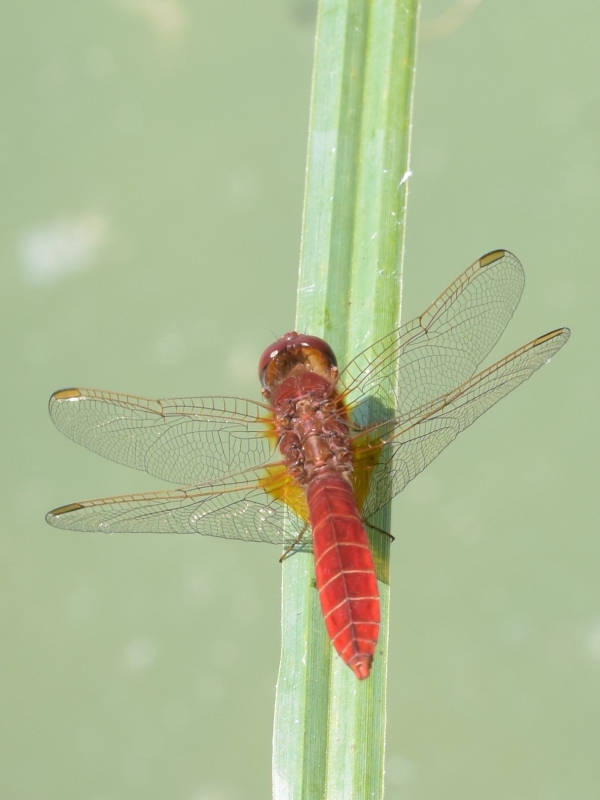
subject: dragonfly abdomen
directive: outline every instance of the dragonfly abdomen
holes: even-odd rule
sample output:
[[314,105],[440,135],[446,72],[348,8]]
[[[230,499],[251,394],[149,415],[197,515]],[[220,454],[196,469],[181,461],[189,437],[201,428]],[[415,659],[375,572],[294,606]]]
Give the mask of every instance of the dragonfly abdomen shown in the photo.
[[313,539],[317,588],[328,633],[337,652],[360,680],[368,677],[377,643],[380,619],[378,586],[369,541],[359,515],[351,484],[346,476],[335,471],[326,471],[314,477],[306,488]]

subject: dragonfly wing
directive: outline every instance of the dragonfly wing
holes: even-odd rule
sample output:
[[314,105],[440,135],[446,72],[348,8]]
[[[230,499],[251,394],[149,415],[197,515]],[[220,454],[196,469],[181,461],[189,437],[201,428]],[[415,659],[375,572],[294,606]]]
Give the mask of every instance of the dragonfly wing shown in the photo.
[[[60,529],[108,533],[163,533],[198,534],[250,541],[289,544],[306,528],[306,524],[283,500],[286,491],[296,491],[292,482],[282,469],[273,470],[269,477],[265,471],[249,471],[197,486],[92,500],[61,507],[48,513],[46,519],[49,524]],[[306,540],[310,544],[310,531],[306,530]]]
[[189,484],[201,482],[264,464],[271,458],[276,442],[267,408],[251,401],[236,398],[216,397],[153,400],[119,393],[89,389],[68,389],[57,392],[50,398],[49,411],[54,424],[62,433],[91,450],[115,462],[141,470],[173,483]]
[[[399,492],[466,428],[496,403],[516,388],[546,363],[568,340],[570,332],[564,328],[549,333],[530,342],[441,397],[412,411],[408,416],[371,428],[355,437],[358,443],[363,436],[372,441],[384,440],[382,455],[373,470],[367,497],[362,510],[363,516],[368,518]],[[358,469],[361,461],[368,461],[370,447],[357,445],[355,459]]]
[[342,391],[358,427],[407,412],[442,395],[471,377],[498,340],[516,309],[524,287],[524,272],[519,260],[508,251],[498,250],[487,254],[471,265],[417,318],[400,327],[361,353],[346,366],[340,376]]

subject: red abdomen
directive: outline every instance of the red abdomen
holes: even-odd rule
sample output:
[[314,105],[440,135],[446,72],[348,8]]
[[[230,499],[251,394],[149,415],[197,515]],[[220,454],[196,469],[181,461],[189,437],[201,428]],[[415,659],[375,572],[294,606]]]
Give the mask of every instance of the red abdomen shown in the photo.
[[327,471],[313,478],[306,489],[312,530],[317,588],[328,633],[337,652],[360,680],[368,677],[378,637],[380,616],[378,587],[369,541],[359,516],[352,488],[348,480],[339,473]]

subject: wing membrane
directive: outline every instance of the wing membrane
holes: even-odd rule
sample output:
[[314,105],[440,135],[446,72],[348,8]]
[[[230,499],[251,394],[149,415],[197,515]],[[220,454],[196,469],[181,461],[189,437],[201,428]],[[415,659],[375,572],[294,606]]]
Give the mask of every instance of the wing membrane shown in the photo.
[[353,417],[358,427],[400,414],[406,414],[411,409],[433,400],[469,378],[495,345],[517,307],[524,285],[524,273],[520,261],[508,251],[498,250],[487,254],[467,268],[420,316],[397,329],[354,358],[341,373],[340,379],[347,404],[352,407]]
[[49,409],[52,420],[59,430],[74,441],[111,460],[146,472],[173,483],[194,484],[246,469],[259,467],[271,458],[276,444],[266,407],[248,400],[220,397],[169,399],[152,400],[135,396],[93,389],[69,389],[57,392],[50,398]]
[[[549,333],[530,342],[446,394],[412,411],[408,415],[371,428],[354,438],[359,442],[363,436],[372,441],[383,439],[384,445],[382,455],[373,471],[368,495],[362,510],[364,518],[368,518],[387,502],[390,495],[395,496],[465,429],[486,411],[530,377],[554,355],[568,340],[571,331],[564,328]],[[371,448],[358,445],[355,456],[356,465],[370,457]]]
[[[47,522],[54,527],[70,530],[109,533],[160,533],[197,534],[279,544],[290,544],[307,526],[284,501],[286,494],[298,491],[282,467],[272,470],[269,475],[264,471],[251,470],[219,480],[192,487],[99,499],[76,503],[53,510],[46,517]],[[310,532],[306,531],[306,539],[310,543]]]

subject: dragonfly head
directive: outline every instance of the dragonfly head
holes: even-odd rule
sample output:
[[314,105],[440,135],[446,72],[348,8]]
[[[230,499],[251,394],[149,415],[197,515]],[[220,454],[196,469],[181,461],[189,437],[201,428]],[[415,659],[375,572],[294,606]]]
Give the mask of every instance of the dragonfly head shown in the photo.
[[337,378],[337,361],[332,349],[324,340],[317,337],[301,334],[294,331],[286,334],[264,350],[259,362],[259,376],[263,389],[263,393],[270,394],[286,378],[293,372],[301,370],[307,370],[318,374],[332,382]]

